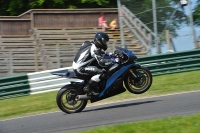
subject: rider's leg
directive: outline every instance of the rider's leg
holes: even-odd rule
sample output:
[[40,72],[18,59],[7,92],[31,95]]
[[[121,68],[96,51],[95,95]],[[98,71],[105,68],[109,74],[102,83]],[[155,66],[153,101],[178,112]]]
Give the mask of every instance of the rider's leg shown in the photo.
[[84,88],[83,90],[87,93],[90,93],[94,95],[98,95],[100,93],[96,92],[95,92],[94,86],[95,88],[96,86],[100,81],[100,77],[99,79],[100,75],[101,74],[96,74],[98,75],[93,76],[88,83]]
[[95,92],[94,91],[94,89],[93,89],[95,85],[97,85],[100,80],[100,77],[99,79],[101,72],[102,74],[102,70],[98,68],[95,66],[89,66],[85,67],[82,67],[75,70],[77,75],[86,76],[92,76],[92,77],[85,87],[82,89],[87,93]]
[[[82,72],[92,75],[95,75],[93,76],[92,77],[88,83],[84,88],[83,90],[87,93],[93,93],[95,95],[94,89],[93,86],[94,88],[96,84],[97,85],[100,80],[100,77],[99,79],[101,72],[102,74],[102,70],[98,68],[95,66],[87,66],[89,67],[85,67],[84,70],[82,68]],[[96,94],[97,96],[97,93]]]

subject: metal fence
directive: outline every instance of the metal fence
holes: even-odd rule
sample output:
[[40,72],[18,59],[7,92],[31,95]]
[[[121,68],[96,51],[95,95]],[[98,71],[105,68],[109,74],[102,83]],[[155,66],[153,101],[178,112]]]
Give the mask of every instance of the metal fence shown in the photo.
[[185,6],[181,6],[180,1],[181,0],[144,0],[119,0],[121,5],[121,6],[125,6],[127,8],[139,19],[153,32],[155,33],[155,35],[152,41],[152,52],[157,54],[172,51],[179,51],[188,50],[200,47],[199,41],[200,31],[200,27],[193,25],[193,20],[192,9],[194,9],[196,3],[194,1],[188,0],[188,4]]

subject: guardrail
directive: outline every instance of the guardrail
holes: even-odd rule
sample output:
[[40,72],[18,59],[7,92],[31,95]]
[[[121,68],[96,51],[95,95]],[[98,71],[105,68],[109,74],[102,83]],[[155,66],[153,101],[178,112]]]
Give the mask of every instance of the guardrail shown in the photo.
[[[63,78],[55,75],[51,75],[52,70],[53,71],[57,71],[67,69],[72,69],[71,67],[55,69],[40,72],[30,73],[22,75],[11,76],[9,77],[0,78],[0,100],[4,99],[9,98],[21,96],[33,94],[43,93],[57,90],[71,81],[79,81],[81,80]],[[187,51],[181,52],[169,53],[151,56],[140,57],[138,60],[138,63],[146,67],[152,72],[153,76],[182,72],[197,70],[200,70],[200,49],[196,49],[194,50]]]
[[28,73],[28,74],[12,76],[1,78],[0,79],[0,100],[16,97],[25,96],[32,94],[36,94],[48,92],[57,90],[59,89],[66,84],[67,84],[71,81],[79,81],[76,79],[69,79],[60,77],[55,75],[51,75],[51,72],[56,71],[67,69],[72,69],[71,67],[67,67],[65,68],[64,68],[48,70],[40,72]]
[[56,71],[68,69],[71,69],[72,71],[72,67],[64,67],[66,68],[54,69],[40,72],[30,73],[28,75],[29,82],[30,88],[30,94],[35,94],[47,92],[54,91],[59,89],[63,86],[67,84],[69,84],[70,81],[79,81],[76,79],[69,79],[54,75],[51,74],[51,72]]
[[166,74],[176,73],[180,72],[184,72],[194,70],[199,70],[200,68],[200,49],[197,49],[193,50],[181,52],[178,52],[162,54],[158,55],[142,57],[139,58],[138,61],[140,64],[148,68],[152,72],[153,76],[161,75]]
[[8,77],[0,78],[0,99],[15,97],[23,96],[28,95],[29,95],[30,90],[28,78],[26,74],[22,75],[20,75],[12,76]]

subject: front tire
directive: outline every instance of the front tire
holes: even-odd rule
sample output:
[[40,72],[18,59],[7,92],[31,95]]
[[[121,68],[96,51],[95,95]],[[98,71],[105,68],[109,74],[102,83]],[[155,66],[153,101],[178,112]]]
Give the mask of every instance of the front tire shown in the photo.
[[141,94],[145,92],[151,87],[152,81],[152,76],[151,72],[146,68],[141,66],[136,68],[131,68],[132,72],[139,77],[137,78],[135,78],[131,72],[128,72],[125,78],[124,82],[126,89],[130,92],[134,94]]
[[71,114],[69,113],[74,113],[81,112],[86,106],[88,101],[86,100],[82,100],[76,101],[75,98],[77,95],[77,89],[73,87],[67,87],[60,89],[58,93],[57,94],[56,100],[57,104],[60,109],[61,110],[66,113]]

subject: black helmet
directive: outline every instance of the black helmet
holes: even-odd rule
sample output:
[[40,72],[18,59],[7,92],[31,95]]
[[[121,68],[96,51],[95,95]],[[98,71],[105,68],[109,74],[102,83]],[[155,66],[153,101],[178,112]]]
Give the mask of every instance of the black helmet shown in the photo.
[[103,49],[105,51],[107,48],[107,44],[105,44],[109,41],[109,37],[106,33],[102,32],[97,32],[94,38],[94,42],[96,47],[99,48]]

